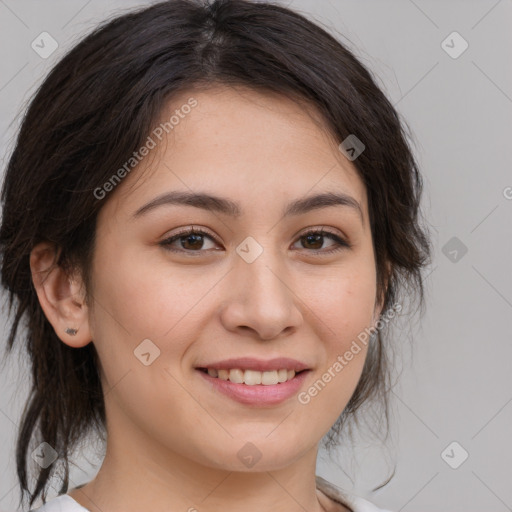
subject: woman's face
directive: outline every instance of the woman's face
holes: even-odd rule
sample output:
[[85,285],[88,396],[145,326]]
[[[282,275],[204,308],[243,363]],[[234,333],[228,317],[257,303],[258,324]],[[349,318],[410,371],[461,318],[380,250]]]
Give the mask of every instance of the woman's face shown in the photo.
[[[101,362],[110,442],[128,444],[139,459],[151,453],[152,460],[167,461],[170,454],[211,467],[242,471],[263,471],[286,466],[314,448],[343,411],[355,389],[366,357],[366,347],[357,336],[376,322],[376,275],[365,188],[351,163],[313,119],[295,103],[279,95],[263,95],[247,89],[219,88],[178,96],[161,116],[164,123],[178,110],[181,114],[161,142],[153,133],[154,148],[106,198],[98,219],[92,278],[94,303],[89,311],[89,330]],[[162,199],[167,193],[180,195],[209,195],[219,199],[189,199],[187,203]],[[322,193],[350,196],[346,202],[313,199]],[[292,375],[288,370],[296,366],[308,369],[288,382],[275,383]],[[179,109],[192,97],[198,102],[193,108]],[[192,227],[207,234],[188,235],[181,233]],[[251,385],[260,378],[269,384]],[[324,235],[307,234],[313,231],[325,230]]]

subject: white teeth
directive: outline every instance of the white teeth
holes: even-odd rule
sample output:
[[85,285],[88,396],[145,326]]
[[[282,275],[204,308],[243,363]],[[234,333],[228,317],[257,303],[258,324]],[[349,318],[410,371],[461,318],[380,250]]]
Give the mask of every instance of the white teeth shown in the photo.
[[228,380],[229,376],[229,370],[220,369],[222,370],[218,370],[218,378],[222,379],[223,380]]
[[262,381],[261,381],[263,385],[274,385],[278,384],[278,375],[277,371],[268,371],[266,372],[262,372]]
[[229,380],[234,383],[238,383],[240,384],[244,382],[244,373],[242,370],[238,369],[231,369],[233,370],[229,370]]
[[245,370],[244,375],[244,383],[247,385],[257,385],[262,383],[262,372],[250,370]]
[[288,373],[286,369],[280,369],[282,370],[278,370],[277,375],[278,373],[278,381],[279,383],[284,382],[287,380],[287,373]]
[[291,370],[283,369],[263,372],[251,370],[232,369],[228,370],[224,369],[218,370],[209,368],[207,369],[208,375],[224,380],[228,380],[234,383],[250,385],[276,385],[292,379],[295,375],[295,371]]

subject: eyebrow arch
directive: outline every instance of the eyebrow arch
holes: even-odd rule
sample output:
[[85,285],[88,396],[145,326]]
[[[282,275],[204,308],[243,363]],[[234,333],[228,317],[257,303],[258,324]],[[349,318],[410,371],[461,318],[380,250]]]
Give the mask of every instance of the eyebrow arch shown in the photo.
[[[224,214],[236,218],[242,215],[242,209],[238,203],[229,199],[201,192],[175,191],[171,191],[157,197],[141,207],[134,213],[133,217],[137,218],[163,205],[186,205]],[[312,210],[326,207],[337,206],[345,206],[354,209],[359,215],[363,223],[364,221],[363,214],[361,206],[357,200],[350,196],[344,193],[326,192],[292,201],[285,206],[283,213],[283,217],[293,216],[307,213]]]

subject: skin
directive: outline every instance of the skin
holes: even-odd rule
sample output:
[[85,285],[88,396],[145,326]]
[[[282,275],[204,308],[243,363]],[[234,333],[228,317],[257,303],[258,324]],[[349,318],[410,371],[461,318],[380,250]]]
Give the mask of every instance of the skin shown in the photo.
[[[31,253],[31,267],[40,303],[61,341],[75,348],[93,342],[99,355],[107,415],[107,452],[96,479],[69,494],[91,512],[153,510],[239,511],[254,512],[263,510],[300,511],[340,510],[314,487],[318,443],[345,408],[360,378],[366,354],[366,347],[307,404],[300,404],[296,396],[270,408],[243,405],[211,389],[194,368],[200,363],[247,355],[263,359],[286,356],[306,362],[312,370],[300,391],[306,390],[348,349],[359,333],[374,325],[381,310],[376,295],[376,274],[365,187],[351,162],[338,150],[336,141],[323,128],[318,114],[284,97],[243,88],[220,87],[179,95],[161,114],[166,119],[193,95],[199,104],[173,130],[106,199],[98,219],[92,278],[94,302],[86,305],[83,283],[78,275],[68,277],[58,266],[47,272],[56,256],[51,245],[42,242]],[[239,202],[243,213],[239,218],[183,205],[163,205],[134,220],[133,212],[157,196],[171,190],[208,192]],[[345,192],[360,203],[363,219],[355,209],[338,205],[315,209],[303,214],[283,219],[281,212],[287,202],[325,191]],[[172,244],[180,253],[170,252],[160,243],[185,227],[205,228],[212,236],[195,245],[185,238]],[[327,236],[316,243],[300,237],[311,229],[323,227],[351,243],[352,247],[321,255],[337,244]],[[236,247],[249,235],[265,249],[250,265],[236,253]],[[160,356],[146,367],[133,353],[143,339],[149,339],[160,349]],[[253,443],[263,456],[252,468],[247,468],[236,455],[247,442]],[[64,333],[67,327],[79,328],[75,337]]]

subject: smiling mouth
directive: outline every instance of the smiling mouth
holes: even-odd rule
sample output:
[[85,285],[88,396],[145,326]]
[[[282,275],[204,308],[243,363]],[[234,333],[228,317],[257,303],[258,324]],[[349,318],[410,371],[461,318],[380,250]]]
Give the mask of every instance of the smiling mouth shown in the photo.
[[295,376],[300,374],[307,370],[298,371],[283,369],[262,372],[253,370],[232,369],[228,370],[227,369],[201,368],[196,368],[199,370],[213,378],[216,378],[238,384],[244,384],[249,386],[262,385],[275,385],[284,383],[295,378]]

